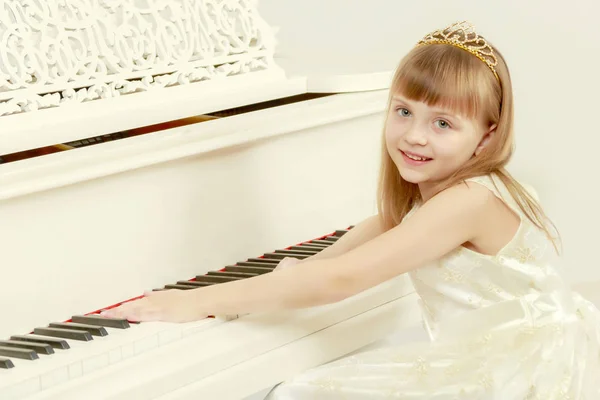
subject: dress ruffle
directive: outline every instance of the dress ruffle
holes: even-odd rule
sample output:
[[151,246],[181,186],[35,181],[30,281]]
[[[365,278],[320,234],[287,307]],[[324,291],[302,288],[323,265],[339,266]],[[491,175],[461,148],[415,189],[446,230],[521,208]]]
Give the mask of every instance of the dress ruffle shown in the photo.
[[266,399],[272,400],[313,399],[336,399],[477,400],[503,400],[522,399],[557,400],[562,399],[593,400],[600,399],[600,313],[594,305],[574,292],[568,298],[563,294],[556,293],[506,301],[500,304],[469,312],[443,323],[454,328],[441,330],[445,333],[432,342],[420,342],[403,346],[391,346],[356,354],[313,369],[276,387]]

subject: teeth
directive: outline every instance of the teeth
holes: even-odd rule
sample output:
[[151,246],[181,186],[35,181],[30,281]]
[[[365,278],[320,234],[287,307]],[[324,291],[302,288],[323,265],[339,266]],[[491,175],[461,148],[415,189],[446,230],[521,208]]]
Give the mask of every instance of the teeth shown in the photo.
[[427,158],[419,157],[407,154],[406,152],[405,154],[407,157],[417,161],[422,161],[427,160]]

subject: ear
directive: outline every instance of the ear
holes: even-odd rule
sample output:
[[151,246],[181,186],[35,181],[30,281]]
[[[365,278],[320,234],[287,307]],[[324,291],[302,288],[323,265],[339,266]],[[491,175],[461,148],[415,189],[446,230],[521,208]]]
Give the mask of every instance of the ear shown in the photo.
[[482,150],[486,147],[493,135],[496,131],[497,126],[498,125],[494,124],[485,132],[480,142],[475,150],[474,155],[477,156],[481,153]]

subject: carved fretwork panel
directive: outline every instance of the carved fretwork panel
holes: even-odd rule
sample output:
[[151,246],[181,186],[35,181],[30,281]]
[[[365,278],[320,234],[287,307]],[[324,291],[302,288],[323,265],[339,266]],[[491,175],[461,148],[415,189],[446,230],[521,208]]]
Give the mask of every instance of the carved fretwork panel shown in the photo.
[[0,0],[0,116],[59,106],[71,102],[90,101],[196,82],[267,69],[273,65],[274,36],[270,28],[257,13],[256,1],[250,0]]

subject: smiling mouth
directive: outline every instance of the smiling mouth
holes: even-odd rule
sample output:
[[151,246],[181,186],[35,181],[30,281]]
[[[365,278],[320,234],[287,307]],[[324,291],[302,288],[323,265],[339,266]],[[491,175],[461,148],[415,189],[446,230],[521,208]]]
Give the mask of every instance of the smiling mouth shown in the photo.
[[420,162],[424,162],[432,160],[432,158],[429,158],[421,156],[416,155],[411,153],[407,153],[401,150],[400,150],[403,155],[408,159]]

